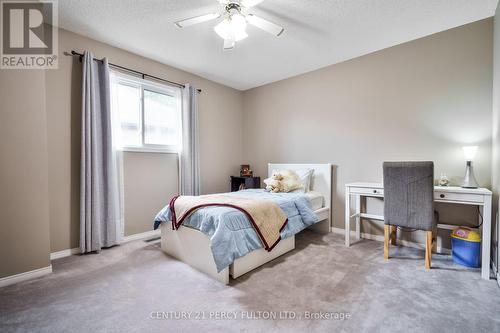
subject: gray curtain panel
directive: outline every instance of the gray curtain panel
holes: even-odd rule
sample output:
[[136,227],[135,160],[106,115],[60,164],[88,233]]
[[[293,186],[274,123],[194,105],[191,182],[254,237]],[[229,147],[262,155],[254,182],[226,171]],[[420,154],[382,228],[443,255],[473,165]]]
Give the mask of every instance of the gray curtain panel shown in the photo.
[[199,142],[198,100],[198,94],[197,89],[188,84],[182,90],[182,150],[179,157],[180,171],[180,194],[185,195],[201,195],[200,182]]
[[121,235],[121,226],[119,176],[115,151],[113,145],[113,134],[111,116],[109,68],[107,58],[102,61],[94,60],[92,53],[86,51],[83,58],[82,103],[81,167],[80,218],[80,247],[81,253],[100,251],[102,247],[109,247],[119,243]]

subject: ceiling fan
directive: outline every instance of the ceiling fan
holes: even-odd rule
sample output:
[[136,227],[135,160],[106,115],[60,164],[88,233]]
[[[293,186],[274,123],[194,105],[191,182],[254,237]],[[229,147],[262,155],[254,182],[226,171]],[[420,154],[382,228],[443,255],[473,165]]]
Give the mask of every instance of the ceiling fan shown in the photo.
[[248,37],[246,31],[247,23],[252,25],[276,36],[280,36],[284,32],[284,28],[274,23],[253,14],[246,13],[246,10],[259,4],[265,0],[217,0],[223,7],[222,13],[216,12],[185,19],[175,22],[175,25],[182,28],[223,17],[223,20],[214,27],[215,32],[224,40],[223,49],[228,50],[234,48],[236,42],[240,41]]

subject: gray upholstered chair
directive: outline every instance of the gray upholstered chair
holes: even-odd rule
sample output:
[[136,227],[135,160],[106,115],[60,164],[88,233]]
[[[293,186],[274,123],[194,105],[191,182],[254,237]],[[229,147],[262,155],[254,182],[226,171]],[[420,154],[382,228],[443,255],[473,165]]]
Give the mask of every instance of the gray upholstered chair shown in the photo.
[[426,231],[425,264],[426,269],[430,269],[432,245],[436,229],[436,222],[434,218],[433,192],[434,188],[434,167],[433,162],[383,162],[383,169],[384,197],[384,258],[389,259],[389,234],[390,236],[392,245],[396,245],[396,237],[397,227]]

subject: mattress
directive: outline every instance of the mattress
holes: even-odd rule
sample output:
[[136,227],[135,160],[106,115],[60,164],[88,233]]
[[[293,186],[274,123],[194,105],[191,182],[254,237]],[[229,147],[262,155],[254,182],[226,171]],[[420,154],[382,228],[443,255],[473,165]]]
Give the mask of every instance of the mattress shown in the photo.
[[324,198],[322,194],[318,192],[312,191],[310,191],[305,194],[311,202],[312,210],[316,211],[317,210],[324,207]]

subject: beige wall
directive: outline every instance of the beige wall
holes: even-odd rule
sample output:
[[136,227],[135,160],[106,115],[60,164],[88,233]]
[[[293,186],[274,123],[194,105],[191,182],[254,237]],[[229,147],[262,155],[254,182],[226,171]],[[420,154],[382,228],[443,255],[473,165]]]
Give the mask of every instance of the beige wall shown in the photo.
[[[480,146],[475,165],[478,181],[483,186],[490,187],[491,163],[492,19],[488,19],[443,32],[299,76],[246,91],[244,95],[244,125],[245,159],[259,175],[265,175],[267,162],[312,163],[333,163],[336,167],[336,186],[333,199],[333,225],[338,228],[344,227],[344,184],[355,181],[382,181],[382,162],[388,160],[434,160],[436,177],[442,172],[448,173],[454,183],[458,183],[463,175],[465,164],[460,146],[474,144]],[[458,212],[457,208],[449,209],[444,208],[442,218],[460,223],[475,222],[475,211]],[[381,209],[380,203],[374,202],[375,209]],[[379,233],[365,226],[365,231]]]
[[[62,52],[74,50],[81,52],[86,49],[90,50],[98,57],[106,56],[112,62],[174,81],[190,83],[203,90],[199,100],[202,182],[202,191],[206,193],[227,191],[229,176],[237,172],[242,159],[242,93],[238,91],[185,72],[87,38],[64,30],[59,30],[59,69],[47,71],[47,101],[49,164],[50,220],[51,252],[58,251],[78,246],[79,221],[79,197],[80,111],[81,65],[76,58],[64,56]],[[135,153],[125,153],[124,164],[126,235],[151,230],[152,218],[155,214],[177,190],[177,166],[174,155]]]
[[12,275],[27,271],[49,266],[49,225],[47,165],[47,144],[45,98],[45,73],[41,70],[0,70],[0,183],[0,262],[0,277]]
[[140,153],[124,152],[124,191],[125,235],[131,235],[151,230],[152,226],[152,222],[158,211],[167,204],[170,198],[178,192],[178,181],[176,173],[178,169],[178,160],[176,154]]

